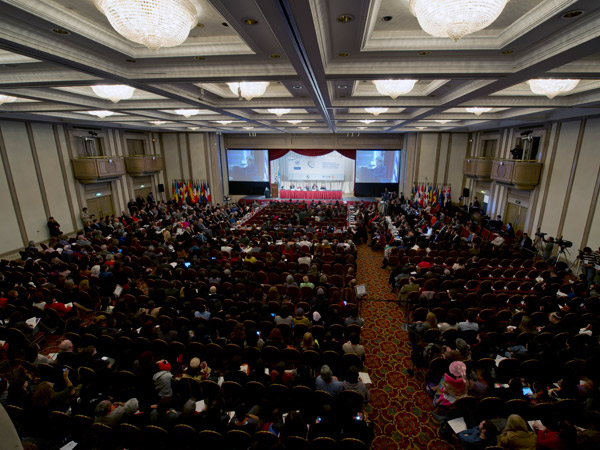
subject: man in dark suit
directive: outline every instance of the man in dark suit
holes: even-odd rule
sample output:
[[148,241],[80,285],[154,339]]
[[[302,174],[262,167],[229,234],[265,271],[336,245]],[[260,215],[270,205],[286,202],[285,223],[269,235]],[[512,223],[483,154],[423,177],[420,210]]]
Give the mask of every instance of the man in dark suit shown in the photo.
[[520,249],[523,250],[528,251],[532,251],[533,245],[532,239],[529,237],[527,233],[523,233],[523,235],[520,244]]

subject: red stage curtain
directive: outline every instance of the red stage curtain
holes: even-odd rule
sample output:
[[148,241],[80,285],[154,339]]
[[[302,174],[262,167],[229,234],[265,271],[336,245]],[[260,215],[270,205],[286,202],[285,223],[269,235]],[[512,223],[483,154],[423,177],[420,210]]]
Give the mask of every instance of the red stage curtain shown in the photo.
[[[335,150],[329,149],[325,150],[315,149],[294,149],[293,151],[301,155],[314,157],[321,156],[325,155],[331,152],[336,151],[342,155],[353,160],[357,159],[356,158],[356,150]],[[269,162],[280,158],[286,155],[291,149],[269,149],[268,152],[269,158]]]

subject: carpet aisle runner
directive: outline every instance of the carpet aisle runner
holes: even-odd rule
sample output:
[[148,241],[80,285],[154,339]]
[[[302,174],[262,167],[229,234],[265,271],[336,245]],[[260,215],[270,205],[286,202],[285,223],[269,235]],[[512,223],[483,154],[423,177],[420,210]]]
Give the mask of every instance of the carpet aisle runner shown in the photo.
[[382,253],[373,252],[368,245],[361,245],[358,249],[357,269],[358,275],[357,284],[367,284],[368,300],[363,302],[361,314],[365,321],[361,337],[366,351],[366,360],[365,365],[373,383],[370,388],[371,400],[366,409],[370,419],[375,423],[375,439],[371,448],[378,450],[407,449],[449,450],[456,448],[439,437],[439,426],[432,417],[432,400],[424,391],[424,373],[419,373],[413,378],[407,372],[411,365],[407,333],[401,328],[404,321],[404,314],[400,307],[394,302],[396,295],[392,293],[388,281],[390,270],[381,269]]

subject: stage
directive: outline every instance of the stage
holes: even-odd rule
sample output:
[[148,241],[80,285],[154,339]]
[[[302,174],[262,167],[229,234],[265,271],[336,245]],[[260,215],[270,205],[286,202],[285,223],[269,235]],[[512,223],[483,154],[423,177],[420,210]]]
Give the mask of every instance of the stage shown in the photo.
[[240,201],[247,202],[256,202],[260,203],[265,202],[291,202],[295,203],[300,202],[314,202],[327,203],[344,202],[351,205],[355,203],[365,202],[366,203],[376,202],[380,199],[373,197],[356,197],[352,196],[344,197],[340,200],[332,199],[301,199],[279,198],[267,198],[263,195],[249,195],[241,198]]

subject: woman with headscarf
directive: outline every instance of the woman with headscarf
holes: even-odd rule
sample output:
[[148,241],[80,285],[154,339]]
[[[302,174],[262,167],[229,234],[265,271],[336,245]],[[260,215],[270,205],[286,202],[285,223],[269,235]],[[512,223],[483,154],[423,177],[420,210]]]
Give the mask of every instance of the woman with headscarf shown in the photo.
[[450,407],[458,399],[467,395],[469,383],[467,377],[467,372],[466,365],[460,361],[453,361],[450,365],[448,370],[440,384],[439,398],[437,399],[437,403],[442,407]]
[[524,419],[518,415],[513,414],[508,417],[506,426],[498,439],[499,446],[506,449],[515,450],[535,450],[537,446],[537,439],[536,434],[528,429],[528,426]]

